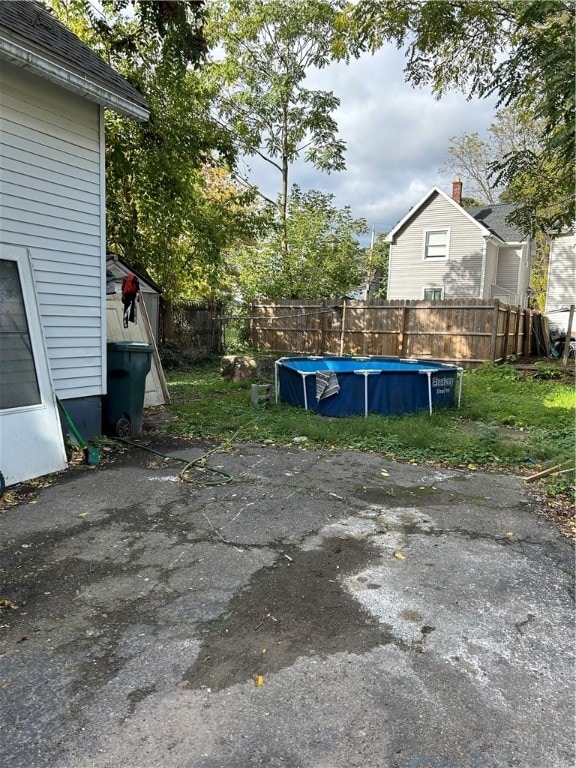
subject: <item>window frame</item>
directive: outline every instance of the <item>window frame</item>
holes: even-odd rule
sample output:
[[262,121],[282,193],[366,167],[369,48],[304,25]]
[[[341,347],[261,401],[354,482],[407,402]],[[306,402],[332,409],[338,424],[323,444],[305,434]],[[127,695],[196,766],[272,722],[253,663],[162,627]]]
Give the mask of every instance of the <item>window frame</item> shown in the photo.
[[[423,234],[422,257],[423,261],[445,261],[449,259],[450,245],[450,236],[451,232],[449,226],[445,226],[441,227],[431,227],[424,229]],[[443,233],[446,233],[445,253],[440,256],[428,255],[427,250],[429,247],[428,238],[431,233]]]
[[[423,301],[442,301],[444,297],[444,287],[439,287],[429,286],[427,287],[423,287],[422,291]],[[440,298],[427,298],[426,295],[427,292],[440,292]]]

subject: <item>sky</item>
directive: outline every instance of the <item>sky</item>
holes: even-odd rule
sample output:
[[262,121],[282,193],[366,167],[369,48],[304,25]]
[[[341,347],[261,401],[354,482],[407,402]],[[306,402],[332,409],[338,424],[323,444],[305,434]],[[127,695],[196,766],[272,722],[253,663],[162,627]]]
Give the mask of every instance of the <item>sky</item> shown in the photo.
[[[364,218],[375,234],[387,232],[434,186],[438,186],[451,195],[454,173],[439,171],[449,159],[448,150],[452,137],[474,132],[485,135],[495,116],[495,99],[467,100],[463,94],[453,91],[437,101],[428,88],[414,88],[404,81],[405,55],[389,43],[373,55],[365,55],[347,64],[338,61],[321,70],[311,71],[305,84],[308,88],[332,91],[340,100],[340,108],[333,114],[339,126],[339,136],[346,144],[346,170],[330,174],[319,172],[309,163],[300,160],[291,168],[289,184],[299,184],[303,191],[312,189],[333,194],[336,207],[350,206],[354,218]],[[271,199],[276,199],[280,189],[280,174],[264,161],[249,157],[240,173]],[[90,0],[94,9],[101,12],[101,0]],[[361,239],[365,245],[371,239],[369,235]]]
[[[495,105],[493,100],[469,100],[462,94],[453,91],[439,100],[435,99],[428,88],[415,89],[404,81],[404,55],[393,46],[387,46],[373,55],[366,55],[350,64],[336,63],[327,68],[310,73],[306,83],[307,87],[333,91],[342,103],[334,116],[339,126],[339,137],[346,142],[346,170],[328,175],[315,170],[311,164],[299,160],[291,169],[290,184],[296,183],[304,190],[313,189],[334,195],[337,207],[351,206],[352,216],[366,219],[369,228],[377,233],[389,231],[432,186],[438,186],[451,195],[454,173],[441,173],[439,169],[447,162],[451,137],[474,132],[484,135],[494,119]],[[250,157],[250,181],[258,185],[264,194],[276,199],[280,187],[279,174],[265,163]]]

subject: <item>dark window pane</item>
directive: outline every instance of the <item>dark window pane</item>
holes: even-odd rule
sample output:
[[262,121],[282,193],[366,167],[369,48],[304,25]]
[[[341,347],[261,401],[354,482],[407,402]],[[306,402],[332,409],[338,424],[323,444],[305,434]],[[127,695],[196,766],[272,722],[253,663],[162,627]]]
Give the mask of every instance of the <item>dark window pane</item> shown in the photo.
[[0,410],[37,404],[41,401],[24,304],[17,262],[1,259],[0,264]]

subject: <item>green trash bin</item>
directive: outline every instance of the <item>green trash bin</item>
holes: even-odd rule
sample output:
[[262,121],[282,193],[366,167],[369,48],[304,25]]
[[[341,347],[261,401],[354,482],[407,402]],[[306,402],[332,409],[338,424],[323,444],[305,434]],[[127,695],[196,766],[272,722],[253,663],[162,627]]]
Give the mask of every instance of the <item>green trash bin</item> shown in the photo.
[[139,434],[142,429],[146,377],[151,368],[152,346],[143,342],[127,341],[107,342],[107,394],[104,401],[104,432],[124,438]]

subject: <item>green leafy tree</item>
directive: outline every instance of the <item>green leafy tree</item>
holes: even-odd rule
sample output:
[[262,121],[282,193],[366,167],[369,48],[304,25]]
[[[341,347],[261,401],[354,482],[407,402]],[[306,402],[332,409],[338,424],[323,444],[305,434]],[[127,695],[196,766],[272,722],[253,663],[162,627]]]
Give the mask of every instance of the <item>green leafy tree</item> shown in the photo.
[[542,153],[543,139],[543,126],[541,121],[537,121],[531,111],[524,108],[507,108],[497,112],[494,121],[488,130],[485,138],[481,138],[478,133],[465,134],[458,137],[452,137],[448,152],[448,159],[440,171],[455,174],[461,178],[464,184],[464,188],[476,202],[469,205],[501,203],[505,187],[495,185],[494,167],[503,163],[511,154],[530,153],[536,155]]
[[[542,123],[542,145],[539,151],[513,150],[492,165],[495,187],[509,187],[519,175],[538,175],[544,167],[555,172],[555,188],[551,192],[547,213],[540,215],[547,228],[568,227],[574,219],[575,92],[574,22],[576,3],[572,0],[494,0],[488,3],[465,0],[361,0],[357,3],[344,3],[338,22],[340,36],[335,45],[338,55],[345,57],[375,50],[387,42],[406,50],[407,62],[405,70],[407,81],[416,86],[428,84],[439,97],[452,88],[459,88],[471,96],[496,96],[500,107],[530,110],[534,120]],[[515,222],[528,233],[535,215],[531,203],[522,201],[515,215]]]
[[279,299],[283,298],[298,299],[312,298],[319,299],[341,296],[364,282],[367,268],[367,255],[360,246],[357,237],[368,230],[364,219],[353,219],[349,208],[338,209],[333,202],[333,196],[316,191],[302,192],[298,186],[293,186],[288,202],[287,233],[287,250],[282,249],[283,234],[276,228],[268,238],[263,238],[251,246],[240,249],[236,255],[235,263],[238,285],[244,300],[251,301],[257,298]]
[[377,234],[367,253],[367,278],[375,287],[374,298],[379,299],[386,299],[388,286],[389,245],[386,241],[387,232]]
[[[453,138],[449,151],[449,159],[442,170],[461,175],[467,189],[479,198],[482,204],[501,202],[515,203],[519,208],[517,219],[525,219],[523,229],[533,235],[536,241],[536,253],[532,263],[531,286],[534,291],[533,305],[542,310],[545,302],[546,280],[550,242],[548,230],[550,219],[563,213],[556,196],[556,186],[561,183],[564,167],[558,167],[554,160],[549,160],[544,148],[544,127],[542,121],[536,118],[530,109],[517,107],[500,110],[485,139],[480,139],[478,134],[469,134]],[[509,178],[507,186],[498,188],[494,186],[494,167],[502,164],[513,155],[531,157],[529,169],[519,170]]]
[[[125,257],[129,263],[158,282],[163,288],[163,323],[165,338],[172,336],[172,302],[176,297],[216,298],[224,255],[230,244],[249,230],[252,216],[251,194],[230,183],[227,195],[215,193],[213,169],[232,167],[235,153],[229,134],[210,114],[215,89],[191,63],[198,61],[201,42],[197,32],[197,3],[129,3],[125,0],[109,0],[103,3],[105,17],[84,0],[53,0],[53,7],[58,16],[144,94],[150,104],[151,116],[147,123],[139,124],[111,112],[106,112],[107,233],[109,249]],[[125,13],[127,6],[133,6],[131,14]]]
[[219,105],[221,118],[235,135],[239,150],[246,155],[259,157],[277,171],[279,180],[278,212],[280,232],[280,251],[286,256],[288,245],[287,231],[289,174],[291,164],[301,156],[320,170],[329,172],[344,169],[344,143],[337,138],[337,125],[332,114],[340,103],[332,92],[307,89],[304,81],[310,69],[323,67],[330,62],[334,12],[332,3],[322,0],[221,0],[210,7],[205,33],[212,45],[219,45],[224,51],[223,59],[213,64],[213,75],[223,85]]

